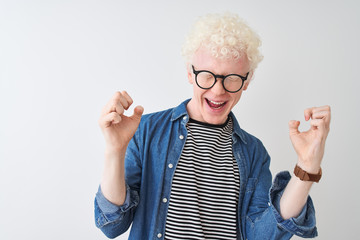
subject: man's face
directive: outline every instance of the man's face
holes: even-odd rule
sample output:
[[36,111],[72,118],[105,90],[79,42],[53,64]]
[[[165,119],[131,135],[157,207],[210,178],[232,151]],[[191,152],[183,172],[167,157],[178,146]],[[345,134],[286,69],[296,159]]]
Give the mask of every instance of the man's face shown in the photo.
[[[224,124],[230,112],[240,99],[242,92],[247,89],[252,74],[250,73],[241,90],[235,93],[229,93],[224,89],[220,77],[211,89],[202,89],[196,84],[195,79],[191,66],[187,68],[188,74],[188,80],[193,86],[193,97],[187,105],[187,109],[191,118],[195,119],[195,120],[211,124]],[[200,48],[195,54],[193,58],[192,64],[196,70],[207,70],[217,75],[240,74],[238,75],[245,76],[249,71],[249,63],[246,56],[242,56],[240,59],[236,60],[233,59],[223,60],[215,58],[205,48]]]

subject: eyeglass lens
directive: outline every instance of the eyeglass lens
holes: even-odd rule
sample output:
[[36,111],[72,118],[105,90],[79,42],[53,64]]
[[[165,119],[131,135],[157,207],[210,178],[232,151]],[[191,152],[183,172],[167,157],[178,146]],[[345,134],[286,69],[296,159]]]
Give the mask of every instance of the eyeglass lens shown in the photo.
[[[234,92],[240,90],[243,84],[243,81],[239,76],[231,75],[225,78],[223,82],[224,86],[224,87],[227,91]],[[200,87],[206,89],[213,87],[214,84],[215,86],[216,81],[215,76],[208,72],[199,72],[197,76],[197,82]]]

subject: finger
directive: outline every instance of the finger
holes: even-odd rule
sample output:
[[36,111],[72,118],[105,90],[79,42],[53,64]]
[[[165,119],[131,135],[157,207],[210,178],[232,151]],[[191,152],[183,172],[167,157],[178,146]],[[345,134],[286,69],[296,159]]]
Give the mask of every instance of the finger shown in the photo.
[[121,117],[117,112],[111,112],[104,116],[99,119],[99,124],[101,128],[105,128],[111,126],[113,124],[115,124],[120,123],[122,118]]
[[112,97],[105,107],[103,108],[102,115],[104,116],[109,113],[112,112],[116,112],[121,115],[122,114],[124,113],[124,109],[129,107],[129,105],[125,99],[120,92],[116,92]]
[[128,110],[128,108],[132,105],[133,101],[129,94],[125,91],[122,91],[122,95],[124,99],[125,101],[126,99],[126,105],[127,106],[123,105],[126,110]]
[[324,119],[312,119],[310,122],[310,124],[312,128],[313,129],[317,129],[321,131],[325,131],[325,126],[326,128],[325,121]]
[[144,111],[144,108],[141,106],[136,106],[134,110],[134,112],[132,116],[129,118],[133,118],[132,119],[140,121],[142,115]]
[[330,112],[328,111],[319,111],[321,112],[317,112],[313,113],[312,118],[313,119],[323,119],[324,121],[325,127],[328,128],[329,128],[330,122],[330,117],[331,119]]
[[305,121],[308,121],[311,117],[312,119],[312,116],[313,112],[316,107],[311,107],[313,108],[308,108],[304,110],[304,113]]
[[122,106],[125,110],[128,110],[129,108],[133,102],[132,98],[130,97],[126,91],[122,91],[121,94],[120,94],[117,96]]
[[322,106],[324,107],[320,107],[314,110],[312,118],[316,119],[321,118],[325,119],[327,125],[329,125],[331,118],[331,110],[330,106]]
[[300,124],[300,122],[295,120],[291,120],[291,122],[290,120],[288,124],[289,126],[289,134],[291,135],[298,134],[300,133],[298,129],[298,128]]
[[313,112],[312,117],[314,119],[322,119],[328,117],[329,117],[330,113],[326,111],[316,111],[318,112]]
[[328,112],[330,113],[331,111],[330,106],[326,105],[324,106],[318,107],[314,107],[306,109],[304,111],[305,120],[307,121],[308,120],[311,118],[316,118],[313,115],[320,112]]
[[121,103],[119,99],[112,99],[104,108],[102,114],[104,116],[112,112],[115,112],[121,115],[124,113],[124,108]]
[[329,105],[324,105],[326,106],[316,107],[314,108],[313,112],[324,111],[329,111],[330,113],[331,109]]
[[112,101],[113,101],[113,106],[115,106],[116,110],[119,110],[123,112],[124,109],[128,109],[128,108],[130,105],[127,101],[123,94],[118,91],[114,94]]

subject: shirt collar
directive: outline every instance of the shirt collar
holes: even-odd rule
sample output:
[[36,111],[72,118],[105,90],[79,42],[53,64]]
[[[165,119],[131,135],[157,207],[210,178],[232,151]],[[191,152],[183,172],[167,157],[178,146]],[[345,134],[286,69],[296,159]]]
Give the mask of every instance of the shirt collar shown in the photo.
[[[186,107],[188,103],[191,99],[187,99],[179,105],[173,109],[172,115],[171,117],[171,121],[175,121],[179,119],[180,118],[186,117],[188,121],[189,117]],[[230,111],[230,115],[233,120],[233,128],[234,134],[238,136],[243,142],[243,143],[247,144],[245,136],[242,129],[241,129],[239,124],[236,119],[235,115],[231,112]]]
[[182,117],[185,117],[183,116],[189,117],[188,114],[186,107],[188,103],[191,99],[188,99],[186,100],[179,105],[173,109],[171,119],[171,121],[175,121]]
[[230,116],[233,120],[233,128],[234,134],[236,134],[243,142],[243,143],[247,144],[247,143],[244,132],[240,127],[240,126],[234,114],[232,113],[234,112],[230,112]]

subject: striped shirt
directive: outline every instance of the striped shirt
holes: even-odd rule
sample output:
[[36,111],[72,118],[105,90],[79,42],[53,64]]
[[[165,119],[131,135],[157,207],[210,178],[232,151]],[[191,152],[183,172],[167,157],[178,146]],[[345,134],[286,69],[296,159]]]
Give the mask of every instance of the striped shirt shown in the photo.
[[237,207],[239,191],[239,172],[237,163],[232,152],[232,119],[229,117],[227,122],[222,125],[212,125],[198,122],[194,120],[190,119],[187,125],[188,135],[180,158],[175,171],[173,179],[166,223],[165,239],[169,240],[176,239],[236,239],[237,233]]

